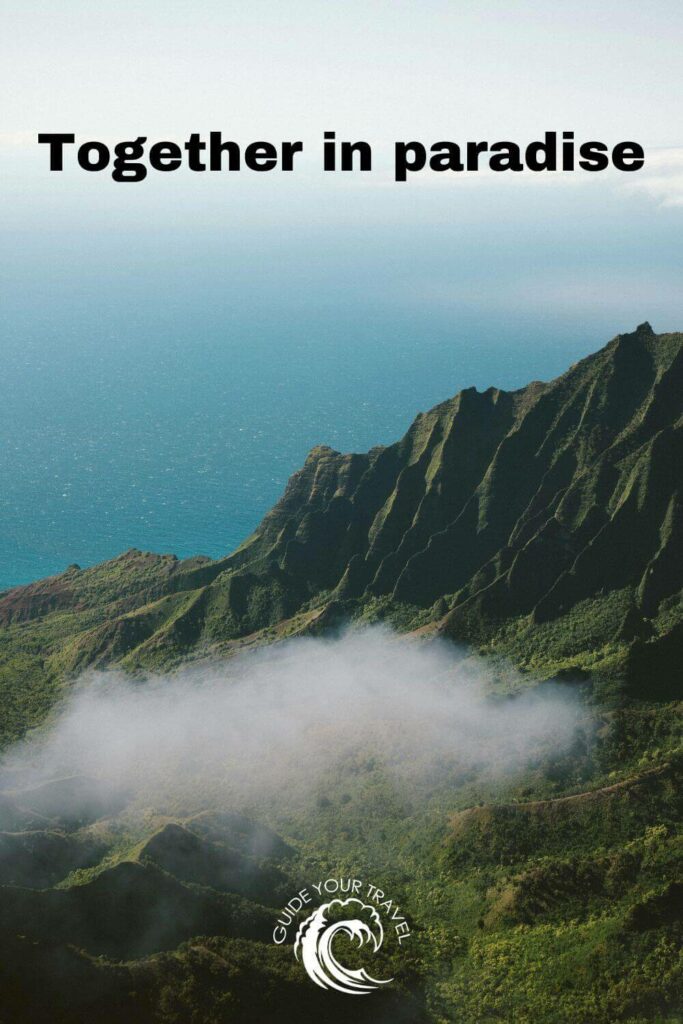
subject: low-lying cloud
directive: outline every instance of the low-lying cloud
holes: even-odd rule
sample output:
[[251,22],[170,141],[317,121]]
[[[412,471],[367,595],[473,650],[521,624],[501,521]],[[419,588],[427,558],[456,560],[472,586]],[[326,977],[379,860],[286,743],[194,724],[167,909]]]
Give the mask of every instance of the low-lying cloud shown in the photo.
[[[206,801],[232,806],[265,797],[288,801],[296,792],[311,793],[330,772],[362,770],[362,766],[380,768],[399,785],[434,779],[434,774],[475,767],[494,772],[513,772],[549,752],[565,750],[574,737],[581,709],[568,686],[547,687],[510,697],[491,697],[492,667],[468,658],[448,643],[408,641],[377,627],[329,639],[298,639],[225,662],[138,681],[112,671],[83,676],[54,721],[43,733],[11,749],[3,764],[4,786],[35,785],[50,778],[85,775],[151,804]],[[520,682],[511,669],[508,682]]]

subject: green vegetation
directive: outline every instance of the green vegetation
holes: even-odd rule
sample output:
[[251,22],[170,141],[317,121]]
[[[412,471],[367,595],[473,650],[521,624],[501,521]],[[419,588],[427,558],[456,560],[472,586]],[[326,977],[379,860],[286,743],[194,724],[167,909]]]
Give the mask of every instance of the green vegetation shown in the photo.
[[[0,797],[0,1024],[193,1023],[368,1020],[532,1024],[674,1024],[683,1021],[681,832],[680,828],[683,515],[683,334],[656,335],[643,324],[548,384],[534,383],[515,393],[467,390],[418,418],[400,442],[356,456],[316,447],[254,534],[233,554],[218,561],[128,552],[100,566],[65,573],[0,595],[0,741],[4,746],[48,725],[51,714],[86,669],[119,667],[134,676],[237,653],[291,636],[328,631],[345,622],[385,622],[420,639],[444,636],[487,656],[503,693],[513,664],[526,687],[557,676],[577,693],[586,724],[569,750],[543,749],[523,771],[502,778],[484,761],[465,770],[450,765],[406,795],[387,768],[362,751],[320,780],[310,801],[254,800],[249,808],[222,807],[209,791],[194,806],[155,807],[118,792],[101,793],[88,779],[62,779],[31,790],[9,782]],[[299,886],[332,873],[376,879],[400,901],[414,928],[410,944],[384,950],[372,969],[397,979],[387,990],[354,1002],[315,989],[287,946],[270,942],[274,917]]]

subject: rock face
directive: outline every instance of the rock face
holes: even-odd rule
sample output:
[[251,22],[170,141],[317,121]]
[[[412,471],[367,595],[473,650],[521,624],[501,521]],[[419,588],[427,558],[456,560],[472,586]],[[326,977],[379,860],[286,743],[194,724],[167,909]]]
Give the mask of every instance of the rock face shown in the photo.
[[363,455],[341,455],[326,448],[313,449],[303,469],[292,478],[282,499],[232,561],[235,615],[250,620],[261,573],[274,574],[284,599],[282,611],[291,613],[300,597],[331,589],[336,597],[361,600],[385,594],[394,600],[427,608],[446,595],[456,623],[459,609],[476,605],[485,619],[531,614],[538,620],[553,618],[604,589],[634,588],[634,604],[648,617],[681,586],[675,558],[681,554],[680,486],[683,476],[683,357],[680,334],[657,337],[646,323],[632,334],[621,336],[550,384],[533,384],[515,393],[469,389],[417,418],[401,442]]
[[629,653],[621,668],[671,662],[680,649],[680,600],[683,530],[681,487],[683,475],[683,334],[655,335],[646,322],[577,364],[551,383],[535,382],[516,392],[468,389],[417,418],[400,442],[362,454],[342,454],[323,446],[315,448],[257,529],[233,554],[219,561],[189,560],[131,552],[91,570],[70,569],[60,576],[0,596],[0,622],[11,628],[62,622],[44,671],[64,673],[104,664],[150,667],[184,657],[197,646],[225,645],[273,629],[280,635],[346,616],[397,615],[403,628],[429,625],[463,641],[494,643],[514,620],[525,645],[510,650],[520,662],[547,655],[548,625],[565,640],[545,658],[554,668],[577,659],[615,644]]

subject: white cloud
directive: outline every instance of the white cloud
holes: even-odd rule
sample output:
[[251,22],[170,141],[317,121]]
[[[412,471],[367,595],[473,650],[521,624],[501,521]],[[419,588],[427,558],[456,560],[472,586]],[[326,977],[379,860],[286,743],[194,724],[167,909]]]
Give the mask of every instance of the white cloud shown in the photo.
[[161,806],[173,800],[204,800],[210,793],[227,806],[265,798],[290,805],[298,795],[304,798],[330,775],[350,774],[370,756],[405,793],[474,767],[496,773],[517,771],[544,753],[568,748],[582,711],[572,692],[561,686],[523,692],[513,699],[490,699],[491,680],[502,672],[512,690],[522,685],[513,670],[474,659],[463,660],[461,652],[446,643],[418,644],[376,627],[333,639],[296,640],[230,661],[152,678],[143,684],[115,673],[95,673],[82,679],[50,729],[9,751],[0,767],[29,783],[81,773],[137,795],[143,805]]
[[622,187],[631,194],[645,195],[654,200],[662,207],[683,207],[683,147],[672,148],[660,149],[646,152],[646,159],[644,167],[633,179]]

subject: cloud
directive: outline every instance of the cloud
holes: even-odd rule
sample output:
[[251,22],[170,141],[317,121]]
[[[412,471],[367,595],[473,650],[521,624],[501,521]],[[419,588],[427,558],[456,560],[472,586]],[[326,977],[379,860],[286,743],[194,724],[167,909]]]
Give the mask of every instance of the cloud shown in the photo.
[[[451,644],[411,642],[377,627],[331,639],[301,639],[220,664],[137,681],[120,674],[96,673],[83,678],[48,731],[16,747],[6,756],[3,769],[14,788],[80,773],[109,787],[124,788],[147,807],[202,806],[208,802],[237,808],[263,798],[292,806],[342,774],[357,775],[361,765],[373,765],[400,789],[413,792],[473,768],[497,774],[516,771],[539,757],[566,749],[574,736],[581,708],[567,686],[520,693],[517,697],[491,697],[494,668],[486,662],[467,658]],[[520,687],[521,677],[504,668],[507,686]]]
[[622,186],[623,190],[634,195],[645,195],[654,200],[662,207],[683,207],[683,147],[647,151],[644,168],[631,180]]

